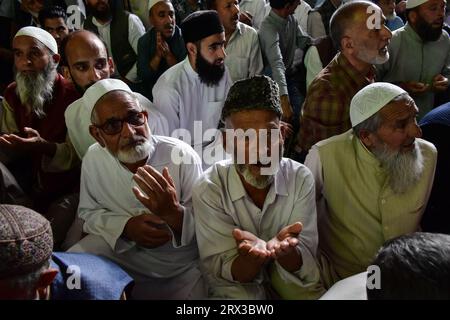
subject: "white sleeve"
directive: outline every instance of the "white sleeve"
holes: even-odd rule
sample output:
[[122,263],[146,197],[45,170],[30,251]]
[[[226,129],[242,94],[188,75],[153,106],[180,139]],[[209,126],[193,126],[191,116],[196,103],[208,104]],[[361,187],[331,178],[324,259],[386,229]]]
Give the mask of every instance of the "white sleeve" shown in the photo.
[[314,177],[316,189],[316,199],[320,199],[322,197],[323,189],[323,173],[321,161],[319,153],[317,147],[313,146],[309,151],[308,155],[306,157],[305,162],[305,166],[309,168],[312,173]]
[[304,62],[307,72],[306,79],[307,89],[311,83],[314,79],[320,72],[323,68],[322,62],[320,59],[320,57],[317,49],[316,46],[311,46],[307,51],[305,55]]
[[264,67],[263,62],[261,50],[258,35],[256,31],[251,33],[251,37],[249,37],[249,39],[251,43],[251,47],[249,57],[249,61],[250,61],[248,77],[253,77],[253,76],[262,74],[263,68]]
[[145,32],[145,28],[142,22],[139,17],[133,14],[129,14],[129,28],[128,39],[129,43],[132,47],[136,54],[138,53],[138,41],[140,38]]

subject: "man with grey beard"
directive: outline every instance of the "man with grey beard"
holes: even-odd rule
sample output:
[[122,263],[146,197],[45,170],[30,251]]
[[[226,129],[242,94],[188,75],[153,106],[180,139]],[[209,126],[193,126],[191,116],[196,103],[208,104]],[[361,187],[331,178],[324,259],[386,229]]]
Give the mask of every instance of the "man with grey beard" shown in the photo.
[[282,112],[278,87],[274,81],[263,75],[235,82],[229,91],[222,113],[222,120],[225,124],[224,149],[233,155],[234,160],[226,160],[218,162],[207,170],[196,183],[193,192],[196,223],[196,232],[200,255],[210,287],[209,296],[214,298],[229,299],[268,299],[278,297],[285,299],[317,299],[323,292],[318,268],[315,260],[318,241],[314,182],[311,172],[304,166],[290,159],[281,158],[286,128],[280,122]]
[[34,208],[41,213],[45,213],[50,202],[78,187],[79,181],[79,160],[70,144],[66,142],[67,131],[64,119],[64,112],[68,105],[78,98],[78,94],[72,84],[65,80],[56,70],[60,58],[56,41],[47,31],[33,27],[24,27],[18,31],[13,40],[13,46],[16,77],[16,81],[9,85],[4,94],[2,118],[0,120],[0,147],[5,158],[9,158],[8,164],[24,190],[30,194],[34,201]]
[[[191,196],[192,185],[201,173],[201,160],[190,146],[175,138],[152,135],[148,123],[148,114],[126,84],[116,79],[103,79],[90,86],[86,91],[82,99],[91,116],[90,132],[97,142],[91,146],[83,159],[80,192],[79,217],[85,221],[83,229],[89,234],[71,249],[72,252],[86,252],[105,256],[115,261],[130,273],[136,282],[131,298],[146,299],[203,299],[206,294],[198,264],[198,251],[196,241]],[[173,161],[172,154],[179,154],[186,162],[178,163]]]
[[385,241],[401,235],[417,231],[424,210],[428,200],[433,182],[437,156],[436,148],[430,143],[421,139],[421,131],[416,121],[418,109],[411,97],[401,88],[389,83],[378,82],[367,86],[359,91],[353,98],[350,105],[350,118],[353,128],[340,135],[321,141],[312,147],[306,159],[305,165],[309,167],[315,177],[318,213],[320,261],[323,273],[322,278],[326,286],[330,287],[334,282],[366,270],[376,253]]

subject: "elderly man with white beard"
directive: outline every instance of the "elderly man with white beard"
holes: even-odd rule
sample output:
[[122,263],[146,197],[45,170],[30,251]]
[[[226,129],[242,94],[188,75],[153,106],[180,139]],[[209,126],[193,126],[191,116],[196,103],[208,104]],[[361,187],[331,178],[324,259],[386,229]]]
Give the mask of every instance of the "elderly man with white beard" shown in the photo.
[[[33,27],[24,27],[18,31],[13,40],[14,61],[16,74],[15,81],[5,90],[3,104],[3,113],[0,122],[0,148],[9,160],[8,164],[18,180],[35,201],[34,206],[36,210],[42,213],[46,211],[49,203],[58,197],[69,192],[78,187],[79,181],[79,160],[70,144],[66,142],[67,130],[64,119],[64,112],[68,105],[78,98],[78,94],[72,84],[57,73],[57,68],[60,58],[56,41],[47,31]],[[29,176],[23,172],[31,171]],[[10,165],[16,166],[13,170]]]
[[[148,115],[127,85],[120,80],[112,79],[103,79],[90,86],[83,96],[84,104],[91,114],[90,132],[98,143],[91,146],[83,159],[80,192],[79,215],[84,221],[84,231],[90,234],[69,250],[73,252],[86,252],[105,256],[117,262],[135,279],[136,283],[131,298],[146,299],[203,299],[206,294],[198,264],[198,251],[196,241],[191,196],[192,185],[201,173],[201,160],[192,148],[178,139],[152,135],[148,123]],[[178,156],[186,162],[177,162]]]
[[[286,299],[317,299],[323,292],[319,271],[315,260],[318,240],[314,182],[311,172],[304,166],[290,159],[281,158],[286,127],[280,125],[281,109],[278,86],[273,80],[263,75],[236,82],[231,88],[222,111],[222,120],[225,125],[224,147],[235,159],[220,161],[205,171],[194,187],[193,200],[195,209],[196,229],[200,255],[210,287],[209,296],[215,298],[250,299],[267,299],[279,297]],[[240,131],[247,136],[239,136]]]
[[421,131],[416,121],[418,108],[406,91],[392,84],[380,82],[369,85],[362,89],[353,97],[350,107],[350,117],[353,128],[344,133],[319,142],[312,147],[304,164],[310,168],[315,178],[317,195],[320,261],[323,273],[322,278],[327,288],[339,280],[366,270],[376,253],[385,241],[401,235],[417,231],[432,188],[437,157],[436,148],[430,143],[421,139]]

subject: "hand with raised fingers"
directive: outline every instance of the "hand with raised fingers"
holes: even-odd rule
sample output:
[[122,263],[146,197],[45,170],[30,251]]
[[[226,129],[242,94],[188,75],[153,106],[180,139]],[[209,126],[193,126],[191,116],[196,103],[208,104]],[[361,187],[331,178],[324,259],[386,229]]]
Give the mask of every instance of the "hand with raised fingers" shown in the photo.
[[181,232],[183,219],[183,214],[184,210],[178,201],[175,184],[171,176],[170,175],[167,167],[164,168],[162,174],[149,165],[144,166],[139,168],[133,178],[139,187],[133,187],[133,191],[136,197],[146,208],[166,222],[175,232]]

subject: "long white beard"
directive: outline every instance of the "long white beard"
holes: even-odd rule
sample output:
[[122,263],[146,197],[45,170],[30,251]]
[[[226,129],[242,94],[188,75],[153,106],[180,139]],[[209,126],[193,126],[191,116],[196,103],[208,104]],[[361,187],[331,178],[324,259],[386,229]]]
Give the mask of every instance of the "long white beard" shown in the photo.
[[131,164],[143,160],[153,153],[155,147],[151,140],[152,139],[146,139],[139,137],[140,138],[133,137],[134,142],[135,140],[143,142],[138,144],[132,147],[123,149],[124,148],[119,148],[117,155],[118,160],[123,163]]
[[413,150],[409,152],[393,152],[388,149],[386,145],[372,150],[373,153],[388,173],[390,186],[394,193],[399,194],[406,192],[411,187],[415,185],[421,177],[424,169],[424,161],[422,153],[416,142]]
[[249,166],[245,164],[235,164],[235,166],[236,170],[240,173],[246,182],[252,186],[258,189],[264,189],[268,186],[273,183],[274,177],[274,175],[259,175],[257,176],[253,175],[249,168]]
[[51,100],[53,95],[53,87],[57,72],[56,68],[57,64],[50,59],[49,63],[45,69],[41,72],[30,74],[26,74],[18,71],[15,78],[17,86],[16,87],[16,92],[22,104],[30,107],[32,112],[36,114],[37,118],[43,119],[46,115],[44,110],[44,106],[46,102]]

